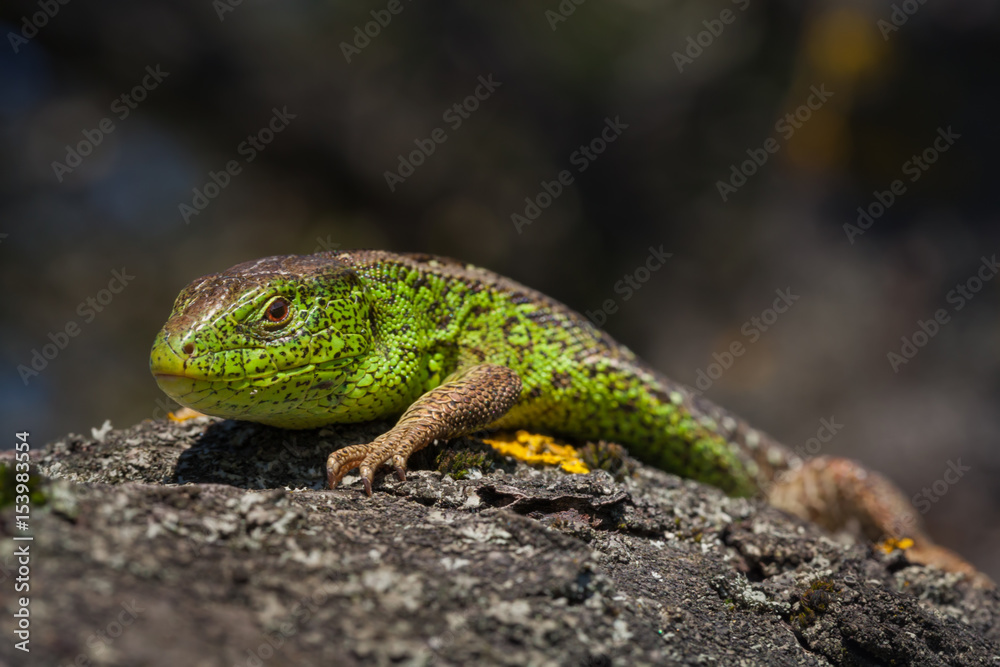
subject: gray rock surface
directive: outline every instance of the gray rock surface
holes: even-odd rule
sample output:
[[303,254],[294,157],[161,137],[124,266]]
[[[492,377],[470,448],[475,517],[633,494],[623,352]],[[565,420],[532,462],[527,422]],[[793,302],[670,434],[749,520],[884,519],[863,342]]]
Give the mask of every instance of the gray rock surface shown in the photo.
[[[417,460],[405,483],[385,476],[369,499],[354,476],[333,493],[322,488],[326,455],[336,447],[370,440],[390,426],[379,422],[300,433],[245,423],[199,418],[179,424],[160,420],[86,437],[69,436],[33,453],[47,503],[33,509],[32,638],[30,656],[14,650],[10,570],[3,575],[0,659],[14,665],[641,665],[690,664],[745,665],[1000,665],[1000,597],[948,575],[908,563],[902,551],[889,555],[835,537],[758,502],[726,497],[719,491],[639,465],[633,476],[617,481],[604,470],[578,476],[503,461],[485,474],[474,468],[460,481],[435,470],[434,451]],[[0,514],[1,560],[13,552],[13,519],[9,505]],[[484,448],[474,437],[447,444],[449,451]]]

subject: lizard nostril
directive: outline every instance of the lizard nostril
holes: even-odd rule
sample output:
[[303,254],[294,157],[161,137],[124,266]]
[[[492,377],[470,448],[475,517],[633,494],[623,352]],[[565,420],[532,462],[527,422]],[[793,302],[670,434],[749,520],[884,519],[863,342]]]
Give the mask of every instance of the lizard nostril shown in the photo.
[[189,342],[185,344],[182,348],[182,352],[187,355],[192,354],[195,348],[194,344]]

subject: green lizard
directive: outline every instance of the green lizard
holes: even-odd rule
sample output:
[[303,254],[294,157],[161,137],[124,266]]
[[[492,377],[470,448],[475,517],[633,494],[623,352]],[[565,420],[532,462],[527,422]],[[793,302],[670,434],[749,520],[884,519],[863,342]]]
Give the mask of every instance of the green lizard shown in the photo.
[[197,279],[181,292],[151,351],[151,369],[161,389],[180,404],[207,414],[294,429],[399,416],[398,424],[371,443],[346,447],[331,453],[327,462],[328,484],[333,489],[350,469],[358,468],[369,496],[376,468],[390,463],[402,480],[409,455],[434,441],[482,429],[525,428],[585,440],[602,439],[622,443],[639,459],[664,470],[716,486],[735,496],[761,495],[776,506],[834,529],[854,521],[871,538],[912,538],[911,559],[974,575],[974,568],[928,539],[904,496],[884,478],[849,460],[823,457],[805,462],[764,434],[645,365],[634,354],[576,312],[549,297],[489,271],[442,257],[369,250],[268,257]]

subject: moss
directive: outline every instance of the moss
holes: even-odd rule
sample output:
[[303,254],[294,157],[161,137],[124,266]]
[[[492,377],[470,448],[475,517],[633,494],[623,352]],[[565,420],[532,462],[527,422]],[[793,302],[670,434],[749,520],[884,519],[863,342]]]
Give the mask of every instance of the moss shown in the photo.
[[477,468],[484,473],[488,473],[494,468],[496,461],[495,455],[489,450],[476,451],[475,449],[445,449],[438,454],[435,460],[436,469],[441,473],[449,475],[454,479],[459,480],[467,477],[470,469]]
[[831,581],[819,579],[813,582],[804,592],[800,593],[798,602],[800,611],[792,616],[793,621],[803,628],[808,626],[815,622],[818,616],[826,612],[836,597],[836,587]]
[[[17,487],[18,483],[17,473],[15,467],[7,463],[0,463],[0,509],[14,504],[18,493]],[[37,507],[46,504],[47,497],[42,487],[42,479],[38,474],[28,473],[27,481],[29,500],[32,506]],[[22,476],[21,483],[25,480]]]
[[605,441],[600,441],[595,443],[588,443],[579,450],[581,460],[591,469],[602,469],[613,475],[616,480],[620,482],[625,478],[634,474],[636,467],[635,462],[628,456],[627,451],[623,446]]

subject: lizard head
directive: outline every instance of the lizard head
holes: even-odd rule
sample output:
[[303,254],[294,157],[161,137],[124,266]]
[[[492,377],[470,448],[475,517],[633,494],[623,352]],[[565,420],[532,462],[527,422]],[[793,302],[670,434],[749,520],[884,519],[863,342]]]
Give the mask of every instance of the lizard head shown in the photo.
[[226,271],[197,278],[178,295],[169,318],[156,337],[151,351],[150,368],[160,388],[178,403],[204,413],[227,418],[244,419],[290,428],[307,428],[331,421],[323,416],[339,403],[352,369],[360,364],[372,345],[373,331],[369,301],[361,280],[347,265],[322,255],[271,257],[240,264]]

